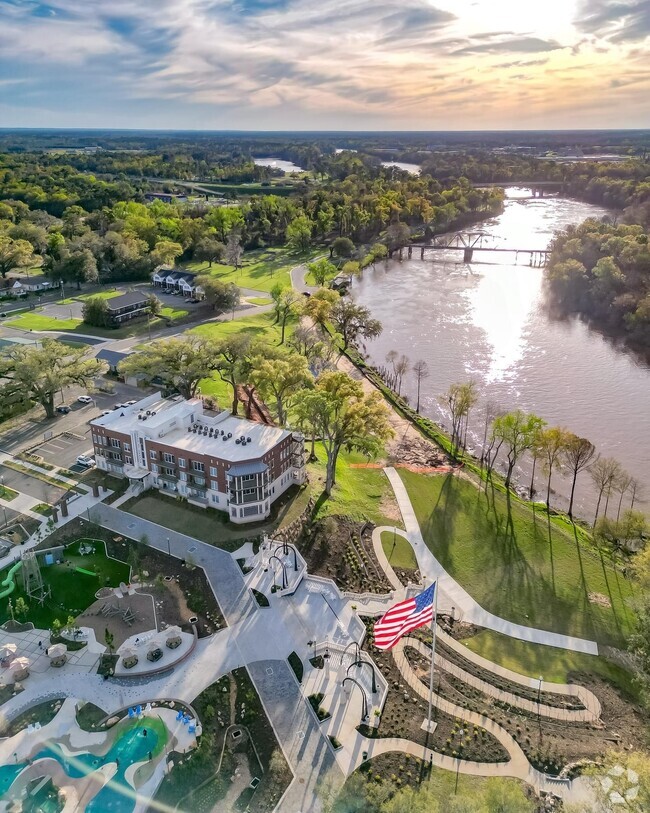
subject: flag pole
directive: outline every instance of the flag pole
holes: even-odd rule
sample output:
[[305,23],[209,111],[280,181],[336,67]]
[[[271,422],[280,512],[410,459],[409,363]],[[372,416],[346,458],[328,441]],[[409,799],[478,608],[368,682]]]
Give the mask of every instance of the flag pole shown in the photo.
[[427,731],[431,734],[432,718],[433,695],[434,677],[434,668],[437,626],[437,608],[438,590],[437,579],[435,583],[434,604],[434,611],[432,617],[432,641],[431,662],[430,673],[429,696],[428,722],[427,727]]

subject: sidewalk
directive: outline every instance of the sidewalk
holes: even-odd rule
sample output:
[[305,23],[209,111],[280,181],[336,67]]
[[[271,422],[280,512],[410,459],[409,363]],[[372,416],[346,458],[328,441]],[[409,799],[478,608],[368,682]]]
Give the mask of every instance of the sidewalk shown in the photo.
[[524,626],[499,617],[487,611],[479,605],[463,587],[450,576],[427,547],[420,530],[419,524],[406,489],[397,471],[387,466],[384,470],[393,488],[406,530],[406,537],[413,547],[423,579],[430,581],[437,580],[444,609],[449,610],[452,606],[462,611],[463,621],[478,625],[523,641],[566,649],[587,654],[598,655],[598,644],[593,641]]

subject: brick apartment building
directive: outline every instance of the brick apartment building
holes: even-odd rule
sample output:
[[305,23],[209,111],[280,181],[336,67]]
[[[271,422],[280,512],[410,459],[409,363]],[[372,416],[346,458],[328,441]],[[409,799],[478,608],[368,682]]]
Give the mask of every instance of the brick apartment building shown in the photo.
[[179,396],[164,399],[157,392],[131,406],[119,408],[90,422],[97,468],[128,479],[140,491],[150,488],[185,497],[189,502],[227,512],[233,523],[257,522],[269,516],[273,502],[293,484],[302,484],[305,480],[304,438],[300,434],[233,416],[227,411],[217,413],[205,410],[200,399],[186,400]]

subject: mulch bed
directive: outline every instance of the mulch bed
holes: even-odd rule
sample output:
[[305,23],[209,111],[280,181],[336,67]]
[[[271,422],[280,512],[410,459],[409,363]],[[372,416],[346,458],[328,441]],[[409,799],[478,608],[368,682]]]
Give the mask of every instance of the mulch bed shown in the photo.
[[298,544],[300,551],[307,563],[309,573],[331,579],[343,590],[362,593],[385,593],[391,591],[391,586],[386,577],[375,556],[372,541],[372,531],[374,526],[353,521],[349,517],[337,515],[323,518],[306,531]]

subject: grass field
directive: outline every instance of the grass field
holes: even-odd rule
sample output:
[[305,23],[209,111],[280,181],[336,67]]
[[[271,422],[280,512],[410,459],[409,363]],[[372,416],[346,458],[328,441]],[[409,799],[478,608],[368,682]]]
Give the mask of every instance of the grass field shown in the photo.
[[246,301],[252,304],[257,305],[264,306],[272,303],[272,299],[264,297],[246,297]]
[[307,262],[317,254],[322,253],[322,249],[313,249],[305,253],[293,253],[284,248],[270,248],[249,252],[244,255],[242,267],[235,271],[233,266],[213,264],[211,269],[207,263],[187,263],[187,268],[198,273],[205,273],[227,282],[233,282],[240,287],[268,292],[278,283],[285,287],[289,287],[291,283],[290,276],[290,269],[303,262]]
[[411,569],[414,570],[418,567],[416,558],[412,547],[408,541],[401,536],[390,532],[382,532],[381,537],[382,548],[387,557],[389,562],[393,568]]
[[632,682],[632,675],[624,669],[608,661],[603,658],[522,641],[488,630],[484,630],[474,637],[463,641],[469,649],[493,662],[517,672],[535,678],[541,676],[547,681],[561,683],[569,682],[570,675],[577,672],[597,674],[623,688],[629,696],[636,699],[638,694]]
[[17,317],[8,322],[10,327],[26,330],[51,331],[73,331],[79,329],[82,324],[82,320],[74,318],[70,319],[59,319],[51,317],[35,312],[30,312]]
[[579,541],[578,537],[547,521],[543,513],[535,513],[529,505],[512,499],[510,528],[506,497],[498,491],[488,497],[468,480],[452,476],[429,476],[402,470],[400,474],[407,488],[426,543],[443,566],[480,604],[493,613],[522,624],[592,639],[604,644],[622,645],[634,619],[628,602],[632,595],[632,585],[597,552]]
[[169,307],[163,307],[160,312],[160,316],[166,319],[173,321],[184,318],[188,315],[189,311],[184,309]]
[[395,524],[401,527],[401,522],[387,515],[385,509],[392,501],[392,490],[388,480],[381,469],[352,468],[350,464],[367,462],[366,458],[356,453],[340,453],[337,464],[336,482],[330,499],[325,499],[323,490],[325,479],[325,453],[321,445],[317,443],[316,448],[317,462],[307,464],[312,493],[316,501],[314,518],[319,519],[329,515],[346,515],[357,521],[371,521],[378,525]]
[[[17,597],[22,596],[30,607],[26,617],[17,619],[31,621],[37,628],[48,629],[56,617],[64,624],[69,614],[76,616],[95,601],[95,592],[104,585],[119,586],[120,582],[129,582],[130,570],[128,564],[106,557],[104,543],[90,541],[96,553],[79,556],[79,544],[85,540],[79,540],[65,549],[64,563],[41,567],[41,573],[45,584],[51,587],[51,595],[42,606],[35,600],[29,599],[23,591],[21,573],[16,573],[16,588],[10,596],[15,607]],[[0,623],[4,623],[8,618],[8,602],[3,600],[0,604]],[[76,572],[77,567],[93,571],[97,574],[92,576]],[[4,579],[6,571],[1,574]]]

